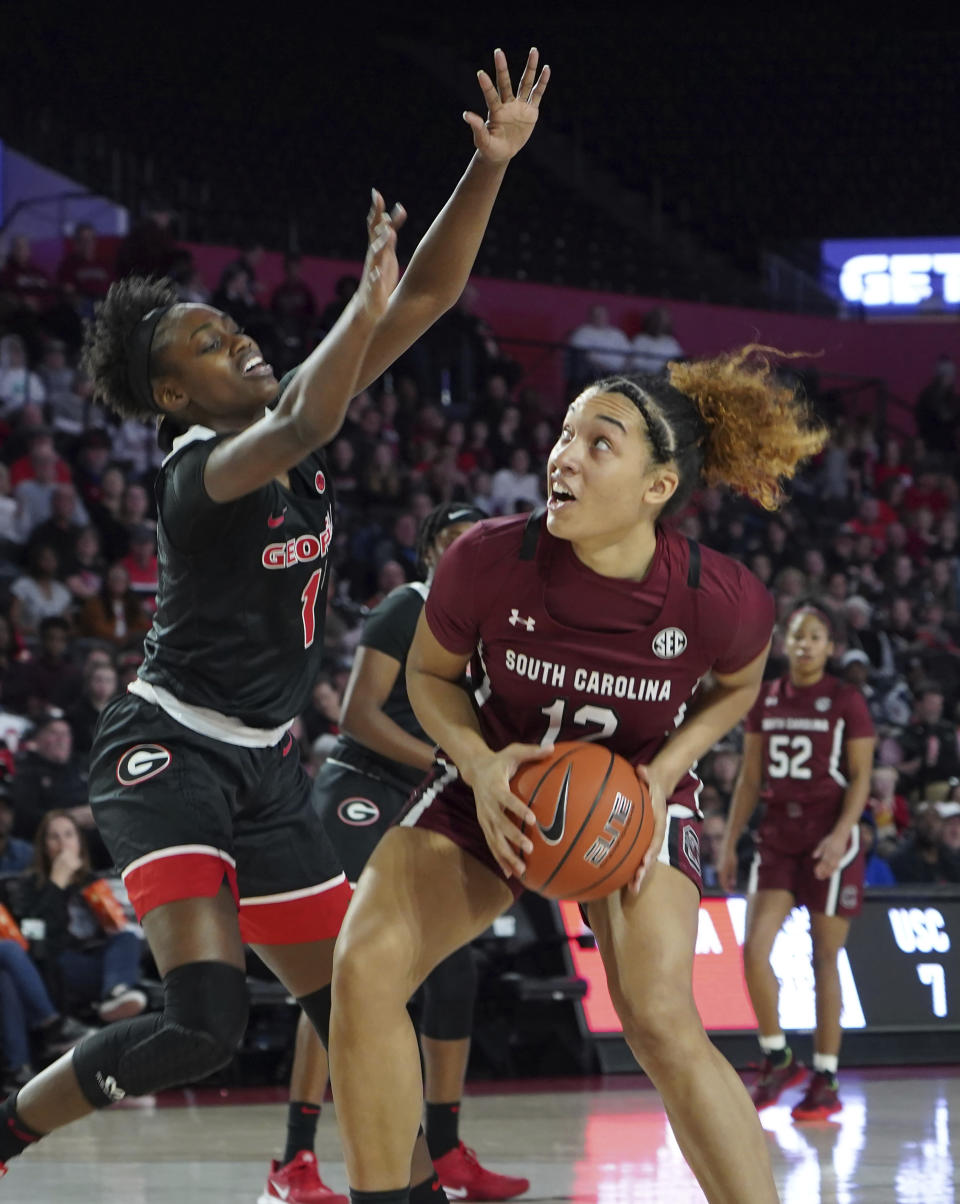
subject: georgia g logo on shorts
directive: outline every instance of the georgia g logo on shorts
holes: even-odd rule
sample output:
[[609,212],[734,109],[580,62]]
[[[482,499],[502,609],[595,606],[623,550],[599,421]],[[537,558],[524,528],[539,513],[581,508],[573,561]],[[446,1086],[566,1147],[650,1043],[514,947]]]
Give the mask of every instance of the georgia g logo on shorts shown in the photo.
[[338,818],[344,823],[351,826],[369,826],[377,822],[380,817],[380,811],[376,804],[366,798],[358,797],[343,800],[337,807]]
[[171,753],[165,747],[155,744],[141,744],[129,748],[119,759],[116,772],[118,782],[124,786],[133,786],[158,775],[168,768],[172,760]]

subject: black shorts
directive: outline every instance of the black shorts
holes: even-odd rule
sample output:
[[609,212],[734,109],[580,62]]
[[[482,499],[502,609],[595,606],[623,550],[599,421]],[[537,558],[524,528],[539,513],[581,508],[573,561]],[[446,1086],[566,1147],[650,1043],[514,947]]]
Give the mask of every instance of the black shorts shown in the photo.
[[329,758],[321,767],[313,784],[312,801],[350,882],[355,885],[362,870],[380,839],[400,814],[413,788],[397,782],[390,782]]
[[129,693],[109,703],[101,717],[91,754],[90,801],[99,830],[123,878],[138,919],[159,905],[182,899],[215,896],[225,878],[238,905],[241,935],[249,944],[285,944],[332,938],[338,933],[350,896],[349,883],[309,801],[310,781],[300,764],[297,746],[289,733],[274,747],[247,749],[198,734],[176,721],[155,705]]

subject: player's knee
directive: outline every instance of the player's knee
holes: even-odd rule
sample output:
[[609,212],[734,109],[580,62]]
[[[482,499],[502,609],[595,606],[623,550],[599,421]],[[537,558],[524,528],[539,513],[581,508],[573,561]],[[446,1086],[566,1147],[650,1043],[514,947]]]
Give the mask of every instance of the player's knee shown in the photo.
[[410,982],[411,958],[405,954],[405,945],[400,935],[387,926],[375,931],[370,926],[362,933],[348,922],[338,938],[334,954],[332,989],[334,1010],[338,1011],[345,1006],[359,1008],[367,1001],[374,998],[384,1001],[395,996],[402,1006],[420,983]]
[[701,1037],[703,1031],[692,998],[686,999],[682,991],[673,991],[657,987],[648,987],[642,992],[628,996],[614,996],[614,1003],[624,1031],[624,1036],[638,1060],[644,1066],[678,1057],[682,1059],[688,1056],[687,1045]]
[[419,1028],[423,1036],[437,1040],[461,1040],[471,1035],[477,984],[476,964],[471,947],[465,946],[440,963],[425,980],[423,1009]]
[[94,1107],[103,1107],[128,1095],[137,1096],[203,1079],[229,1063],[245,1032],[249,1007],[244,971],[222,962],[196,962],[175,968],[164,977],[164,1012],[109,1026],[77,1046],[72,1061],[82,1092]]
[[820,948],[814,945],[812,952],[812,964],[815,977],[820,978],[836,975],[838,971],[838,950],[834,948]]

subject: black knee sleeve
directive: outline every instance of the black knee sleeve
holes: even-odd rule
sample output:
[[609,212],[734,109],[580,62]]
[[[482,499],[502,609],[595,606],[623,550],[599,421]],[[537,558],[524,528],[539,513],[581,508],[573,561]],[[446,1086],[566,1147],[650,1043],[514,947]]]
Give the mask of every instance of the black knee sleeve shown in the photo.
[[423,1036],[438,1040],[456,1040],[468,1037],[472,1034],[474,1005],[477,987],[477,970],[472,950],[469,945],[462,948],[439,964],[426,979],[423,986],[423,1006],[420,1023],[420,1030]]
[[164,977],[164,1012],[113,1024],[80,1043],[74,1051],[73,1064],[81,1089],[92,1106],[102,1108],[128,1095],[139,1096],[204,1078],[229,1063],[246,1030],[249,1004],[244,971],[222,962],[194,962],[175,968]]
[[325,1048],[329,1048],[329,1035],[332,995],[331,984],[297,1000],[300,1007],[310,1021],[320,1037]]

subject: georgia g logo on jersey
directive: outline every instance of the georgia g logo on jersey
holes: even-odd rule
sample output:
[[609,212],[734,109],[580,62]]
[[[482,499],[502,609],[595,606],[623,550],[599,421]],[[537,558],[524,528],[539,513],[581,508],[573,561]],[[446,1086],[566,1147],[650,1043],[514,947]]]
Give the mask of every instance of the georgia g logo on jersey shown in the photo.
[[652,642],[652,648],[655,655],[661,659],[671,659],[681,655],[686,648],[688,642],[686,634],[680,629],[675,627],[669,627],[659,631],[655,636]]
[[141,744],[128,749],[120,758],[117,766],[116,775],[118,782],[123,786],[133,786],[156,776],[168,768],[172,760],[172,755],[165,747],[155,744]]
[[360,797],[353,797],[342,801],[338,806],[337,815],[342,822],[351,826],[369,826],[377,822],[380,817],[380,811],[376,804],[368,799]]

